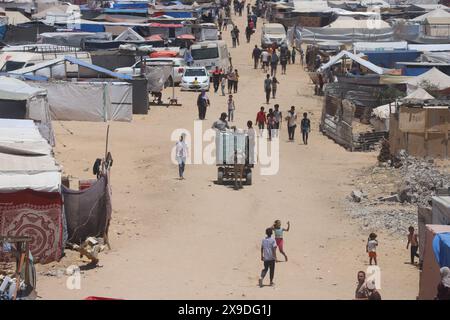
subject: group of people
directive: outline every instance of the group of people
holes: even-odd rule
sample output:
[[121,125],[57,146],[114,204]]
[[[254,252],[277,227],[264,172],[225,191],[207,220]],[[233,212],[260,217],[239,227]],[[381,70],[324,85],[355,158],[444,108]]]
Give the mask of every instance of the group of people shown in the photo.
[[276,75],[279,63],[281,66],[281,74],[286,74],[287,64],[295,64],[297,52],[295,47],[292,48],[292,52],[286,45],[282,45],[279,49],[279,53],[277,53],[277,45],[273,44],[272,46],[266,49],[264,48],[259,48],[256,44],[252,52],[252,58],[254,62],[254,69],[257,69],[260,63],[262,71],[267,73],[270,66],[270,72],[271,76]]
[[225,92],[226,86],[228,89],[228,94],[232,94],[232,93],[236,94],[238,92],[239,74],[238,70],[231,67],[226,73],[225,71],[216,67],[212,74],[213,85],[214,89],[214,93],[217,93],[220,86],[221,90],[222,96],[225,96]]

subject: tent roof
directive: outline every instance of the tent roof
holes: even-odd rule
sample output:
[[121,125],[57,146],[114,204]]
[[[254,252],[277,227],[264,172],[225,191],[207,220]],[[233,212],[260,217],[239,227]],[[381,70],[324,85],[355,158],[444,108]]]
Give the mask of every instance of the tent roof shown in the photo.
[[8,24],[12,25],[16,25],[29,22],[31,21],[21,13],[17,11],[5,11],[5,14],[8,18]]
[[343,58],[348,58],[356,62],[377,74],[383,74],[385,70],[384,68],[377,66],[369,61],[365,60],[358,56],[350,52],[344,50],[337,54],[337,55],[330,58],[329,62],[323,65],[319,68],[319,71],[322,71],[330,67],[335,64],[340,60]]
[[0,191],[15,191],[27,189],[32,189],[38,191],[56,192],[59,191],[61,180],[61,168],[56,162],[51,153],[51,148],[46,141],[41,135],[35,123],[31,120],[0,119]]
[[427,91],[422,88],[418,88],[410,94],[405,97],[404,99],[414,99],[423,100],[436,99],[431,95],[427,92]]
[[417,17],[413,19],[410,20],[412,21],[421,22],[430,17],[450,17],[450,13],[442,9],[436,9],[427,13]]
[[420,82],[427,81],[434,85],[436,85],[441,91],[441,89],[445,89],[450,87],[450,77],[437,69],[438,68],[433,68],[428,71],[420,75],[413,78],[406,83],[413,86],[419,86]]
[[441,24],[446,25],[450,24],[450,15],[446,17],[428,17],[425,19],[425,23],[430,24]]
[[348,16],[339,16],[335,21],[328,25],[322,28],[345,29],[377,29],[390,28],[390,25],[386,22],[382,20],[358,20]]
[[144,38],[131,28],[128,28],[119,35],[118,35],[114,41],[139,41],[144,42],[145,40]]
[[45,19],[48,13],[49,14],[62,14],[66,13],[66,8],[62,6],[53,6],[49,8],[48,8],[37,13],[32,15],[32,18],[35,19]]
[[0,99],[7,100],[27,100],[32,97],[38,95],[42,94],[46,94],[45,90],[32,87],[20,80],[13,78],[8,77],[0,76]]

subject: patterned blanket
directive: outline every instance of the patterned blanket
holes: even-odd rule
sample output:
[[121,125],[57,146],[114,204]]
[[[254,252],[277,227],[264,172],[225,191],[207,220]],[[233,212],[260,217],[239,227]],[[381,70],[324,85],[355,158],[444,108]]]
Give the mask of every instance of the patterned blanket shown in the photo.
[[63,230],[62,201],[61,194],[57,193],[39,192],[31,190],[25,190],[11,193],[0,193],[0,235],[19,236],[30,236],[33,240],[30,245],[31,252],[36,262],[45,264],[60,259],[63,252]]

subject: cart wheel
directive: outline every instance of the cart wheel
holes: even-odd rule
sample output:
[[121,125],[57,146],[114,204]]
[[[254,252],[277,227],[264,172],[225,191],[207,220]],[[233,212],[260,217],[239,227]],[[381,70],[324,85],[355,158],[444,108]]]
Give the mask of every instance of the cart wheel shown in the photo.
[[246,185],[252,185],[252,172],[249,170],[246,174]]
[[224,173],[223,168],[219,168],[218,171],[218,178],[217,180],[218,184],[223,184],[223,179]]

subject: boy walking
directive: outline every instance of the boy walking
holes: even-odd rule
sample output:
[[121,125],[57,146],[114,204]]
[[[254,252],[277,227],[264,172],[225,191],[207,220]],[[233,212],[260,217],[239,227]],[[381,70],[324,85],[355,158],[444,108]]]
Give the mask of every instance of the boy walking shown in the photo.
[[414,258],[417,257],[419,258],[419,255],[417,254],[418,248],[418,238],[417,234],[416,234],[413,226],[411,226],[407,229],[409,230],[407,246],[406,245],[407,250],[410,244],[411,245],[410,249],[411,257],[410,255],[411,263],[412,264],[414,264]]
[[275,239],[272,238],[272,232],[273,234],[272,228],[266,228],[266,238],[262,240],[261,249],[261,259],[264,265],[264,269],[261,271],[261,275],[259,279],[259,286],[263,288],[263,280],[270,269],[270,286],[274,285],[273,281],[275,269],[275,264],[277,260],[276,255],[276,249],[277,247]]
[[233,99],[233,95],[230,94],[227,102],[228,112],[228,120],[229,122],[233,122],[234,118],[235,103]]
[[377,236],[375,233],[371,233],[369,236],[366,247],[366,252],[368,253],[369,257],[369,264],[372,265],[372,261],[374,261],[375,265],[377,265],[377,258],[376,249],[378,245],[378,241],[376,240]]
[[308,140],[309,132],[311,131],[310,126],[311,128],[310,121],[307,117],[307,113],[305,111],[303,114],[303,118],[301,121],[301,127],[303,142],[306,146],[308,144]]

